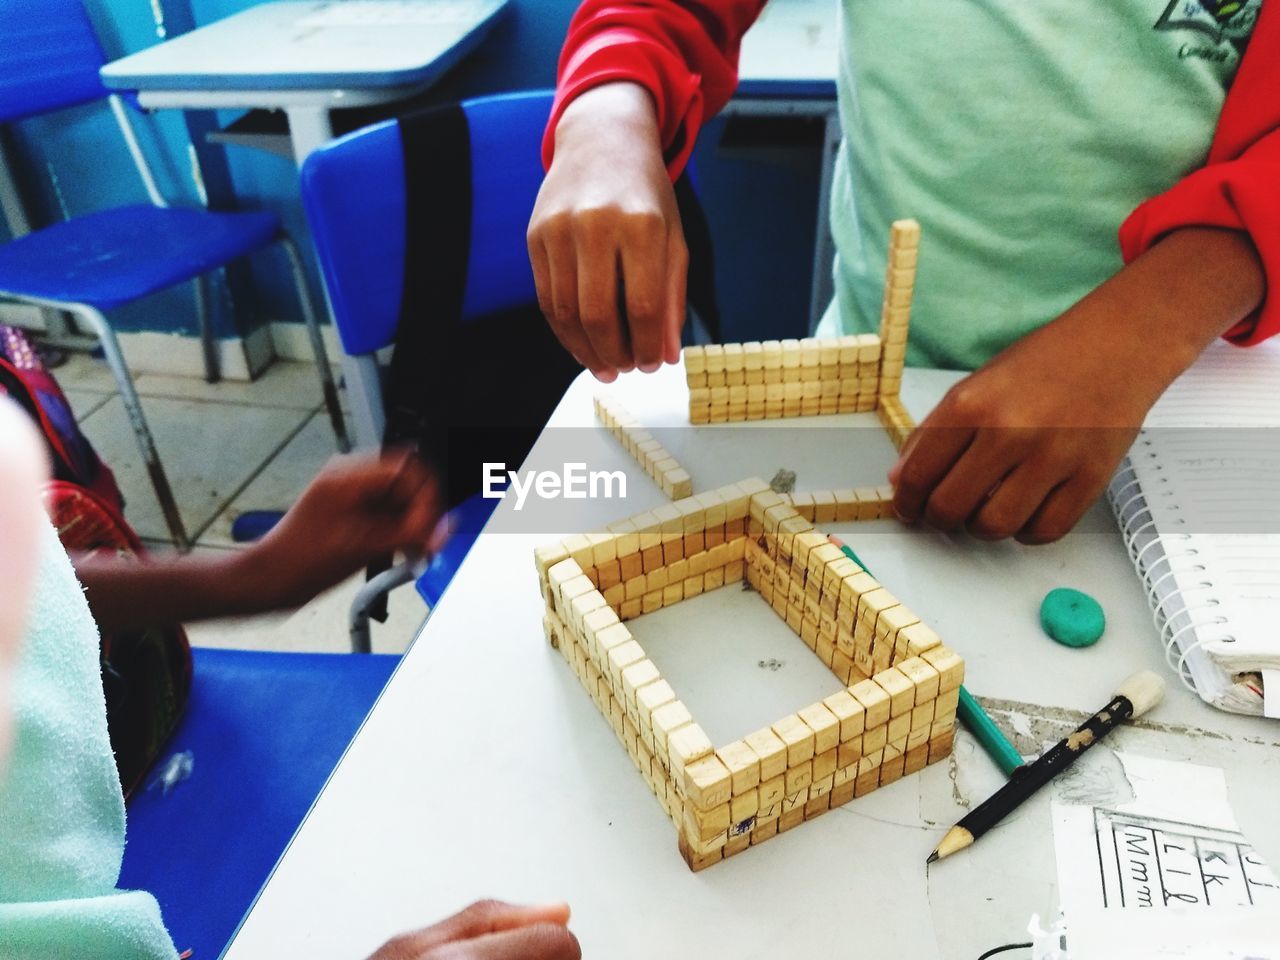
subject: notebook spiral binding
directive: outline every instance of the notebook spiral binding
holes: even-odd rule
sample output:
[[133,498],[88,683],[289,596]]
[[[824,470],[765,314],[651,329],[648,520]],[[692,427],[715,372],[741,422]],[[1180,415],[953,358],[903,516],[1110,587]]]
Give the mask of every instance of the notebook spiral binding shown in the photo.
[[[1187,658],[1205,643],[1230,642],[1235,639],[1224,630],[1229,620],[1214,610],[1221,605],[1211,581],[1201,579],[1194,587],[1179,586],[1178,578],[1185,574],[1207,573],[1206,567],[1196,559],[1199,554],[1191,534],[1158,530],[1151,502],[1157,496],[1173,496],[1171,491],[1151,490],[1152,483],[1139,481],[1131,456],[1121,464],[1108,489],[1108,498],[1120,526],[1126,549],[1141,579],[1168,662],[1189,689],[1202,696]],[[1177,504],[1168,504],[1163,512],[1177,512]],[[1167,485],[1167,479],[1158,477],[1155,485]],[[1186,522],[1175,517],[1171,523],[1176,526]],[[1139,440],[1139,445],[1151,446],[1149,440]]]

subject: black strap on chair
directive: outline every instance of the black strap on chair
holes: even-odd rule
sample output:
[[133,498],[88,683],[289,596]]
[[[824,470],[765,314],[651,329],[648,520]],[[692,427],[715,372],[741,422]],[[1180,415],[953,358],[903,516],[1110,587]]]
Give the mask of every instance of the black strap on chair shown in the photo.
[[[449,507],[454,507],[481,489],[482,463],[502,461],[513,469],[523,461],[549,416],[580,368],[559,344],[535,304],[462,323],[471,229],[471,149],[467,117],[457,104],[417,112],[399,119],[406,180],[406,250],[401,307],[391,363],[384,390],[387,420],[384,446],[412,444],[440,476]],[[718,336],[710,231],[688,178],[681,178],[676,190],[690,249],[689,300],[714,336]],[[384,621],[385,605],[370,614]],[[380,573],[389,563],[369,572]]]

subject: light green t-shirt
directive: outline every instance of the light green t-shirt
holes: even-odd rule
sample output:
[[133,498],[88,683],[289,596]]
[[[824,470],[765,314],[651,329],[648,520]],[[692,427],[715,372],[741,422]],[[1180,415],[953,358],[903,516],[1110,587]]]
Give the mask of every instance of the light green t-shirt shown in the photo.
[[98,632],[72,567],[51,525],[46,524],[42,536],[35,597],[12,685],[16,737],[6,769],[0,771],[0,956],[7,960],[47,960],[58,957],[104,960],[171,960],[177,955],[151,894],[116,890],[124,847],[125,808],[107,731],[105,702],[100,674]]
[[830,215],[836,248],[835,282],[840,332],[878,331],[889,223],[914,216],[924,228],[907,359],[913,365],[971,369],[1058,315],[1122,266],[1115,233],[1126,216],[1143,200],[1164,190],[1204,163],[1225,95],[1262,0],[841,0],[840,114],[845,138],[836,166]]

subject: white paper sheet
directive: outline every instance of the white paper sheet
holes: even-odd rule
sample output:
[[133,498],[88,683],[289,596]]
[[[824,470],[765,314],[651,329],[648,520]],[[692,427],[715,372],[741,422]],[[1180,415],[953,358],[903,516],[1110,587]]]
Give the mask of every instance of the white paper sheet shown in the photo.
[[1239,830],[1228,801],[1224,775],[1220,768],[1153,759],[1116,752],[1133,798],[1115,803],[1116,797],[1076,803],[1054,799],[1053,818],[1061,906],[1066,919],[1072,960],[1138,957],[1251,958],[1280,960],[1280,882]]

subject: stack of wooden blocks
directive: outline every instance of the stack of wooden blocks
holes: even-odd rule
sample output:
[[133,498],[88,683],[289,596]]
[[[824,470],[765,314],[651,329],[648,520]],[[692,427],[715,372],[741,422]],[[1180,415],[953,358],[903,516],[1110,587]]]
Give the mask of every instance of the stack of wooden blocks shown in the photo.
[[902,220],[894,223],[891,228],[880,329],[881,354],[880,395],[895,397],[899,395],[909,329],[910,311],[917,267],[921,230],[916,220]]
[[690,398],[690,420],[696,424],[742,421],[869,411],[876,409],[880,375],[881,343],[875,334],[824,340],[814,338],[687,347],[683,353]]
[[[880,333],[825,339],[810,338],[688,347],[683,352],[689,396],[689,417],[694,424],[718,423],[881,410],[890,398],[896,406],[902,380],[921,230],[916,220],[899,220],[892,225],[887,263]],[[899,432],[882,416],[892,435]]]
[[[932,631],[833,544],[785,498],[755,478],[681,501],[611,526],[605,534],[576,536],[537,550],[535,558],[545,604],[544,629],[593,698],[677,828],[679,849],[692,870],[702,869],[950,754],[963,662]],[[622,621],[745,578],[845,685],[837,692],[717,750]]]
[[614,399],[598,394],[595,398],[595,411],[598,418],[617,438],[651,478],[657,483],[668,498],[673,499],[688,497],[692,492],[692,481],[690,475],[668,451],[629,413]]

